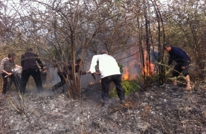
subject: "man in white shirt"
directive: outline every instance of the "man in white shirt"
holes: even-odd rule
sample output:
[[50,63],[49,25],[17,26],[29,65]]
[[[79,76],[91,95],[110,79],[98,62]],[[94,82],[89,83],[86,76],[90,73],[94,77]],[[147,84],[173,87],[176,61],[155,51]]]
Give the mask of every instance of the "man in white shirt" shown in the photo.
[[103,105],[108,104],[108,100],[109,88],[110,83],[112,82],[115,84],[118,96],[120,100],[120,103],[124,103],[125,97],[124,91],[122,87],[121,82],[122,82],[120,69],[117,62],[116,61],[111,55],[108,55],[108,53],[106,50],[102,50],[100,55],[94,55],[91,62],[90,68],[88,72],[93,74],[97,73],[95,67],[97,64],[98,61],[99,63],[99,69],[101,76],[102,93]]

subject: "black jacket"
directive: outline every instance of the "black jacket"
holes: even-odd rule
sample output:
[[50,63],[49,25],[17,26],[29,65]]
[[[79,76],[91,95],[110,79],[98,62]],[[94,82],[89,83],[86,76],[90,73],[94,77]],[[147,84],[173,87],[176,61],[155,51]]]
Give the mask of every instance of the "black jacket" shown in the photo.
[[[72,66],[70,65],[66,66],[64,66],[62,71],[58,70],[57,74],[58,72],[58,75],[62,75],[62,76],[66,77],[67,74],[71,80],[72,78]],[[80,66],[79,65],[75,65],[75,72],[80,74],[81,75],[86,75],[86,72],[81,70],[80,71]]]
[[38,69],[39,68],[37,64],[36,63],[37,61],[39,65],[43,70],[43,64],[39,58],[38,55],[35,54],[31,52],[26,52],[26,53],[22,55],[21,60],[21,62],[22,70],[26,70],[30,68],[33,69]]
[[174,61],[178,64],[184,66],[188,66],[189,65],[191,61],[190,57],[186,54],[186,52],[181,49],[182,48],[172,46],[172,48],[170,52],[169,53],[170,57],[169,58],[168,64],[171,65],[172,63],[172,61]]
[[[75,72],[78,73],[79,71],[80,75],[85,75],[87,73],[84,71],[80,70],[80,66],[79,65],[75,65]],[[69,73],[67,74],[72,74],[72,66],[70,64],[69,66],[64,68],[65,72]]]

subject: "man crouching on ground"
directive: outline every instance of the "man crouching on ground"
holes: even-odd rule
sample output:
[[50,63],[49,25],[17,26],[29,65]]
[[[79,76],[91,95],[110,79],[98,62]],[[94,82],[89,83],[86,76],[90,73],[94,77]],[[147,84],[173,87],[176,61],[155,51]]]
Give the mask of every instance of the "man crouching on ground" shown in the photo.
[[117,93],[120,100],[120,103],[125,103],[125,96],[124,91],[122,87],[121,82],[122,82],[120,69],[116,61],[112,56],[108,55],[108,53],[106,50],[102,50],[100,55],[94,55],[91,62],[90,68],[88,72],[89,73],[95,74],[96,72],[95,67],[97,64],[98,61],[99,63],[99,69],[101,76],[102,94],[103,103],[102,105],[104,106],[109,103],[109,97],[108,99],[109,90],[109,86],[111,82],[115,82],[114,83],[116,87]]

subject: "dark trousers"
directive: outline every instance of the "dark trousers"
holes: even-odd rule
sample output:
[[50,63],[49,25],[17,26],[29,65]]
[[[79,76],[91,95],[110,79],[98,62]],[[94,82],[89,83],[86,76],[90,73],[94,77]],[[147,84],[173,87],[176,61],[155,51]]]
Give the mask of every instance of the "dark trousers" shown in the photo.
[[59,76],[61,81],[54,85],[52,88],[53,91],[61,87],[66,83],[65,80],[66,74],[59,72],[57,72],[58,76]]
[[21,82],[21,93],[25,94],[23,93],[25,93],[26,85],[28,81],[30,76],[32,76],[34,80],[38,91],[42,91],[43,89],[41,78],[41,74],[39,69],[34,69],[30,68],[26,70],[24,70],[22,71]]
[[19,87],[20,89],[19,84],[19,79],[17,77],[16,78],[14,74],[11,75],[7,77],[4,77],[8,75],[4,73],[2,73],[3,83],[3,89],[2,93],[5,94],[6,94],[6,90],[7,91],[9,86],[9,82],[8,79],[9,79],[14,82],[15,86],[17,90],[20,90]]
[[[73,81],[72,77],[73,79],[72,74],[67,74],[64,72],[57,72],[57,73],[60,78],[60,82],[59,82],[53,86],[52,87],[53,92],[54,91],[59,88],[63,86],[66,82],[66,80],[67,80]],[[63,91],[64,93],[64,88]]]
[[180,72],[181,73],[185,76],[187,76],[189,73],[188,74],[189,70],[189,64],[184,67],[186,68],[182,69],[182,65],[180,64],[176,64],[178,65],[175,65],[174,69],[172,75],[173,73],[173,77],[175,77],[179,76]]
[[8,86],[7,90],[9,90],[14,82],[14,85],[16,81],[16,85],[14,86],[18,85],[18,88],[16,89],[20,90],[20,85],[21,81],[20,74],[16,73],[13,73],[14,77],[14,80],[10,78],[9,77]]
[[108,101],[109,87],[111,82],[113,82],[115,84],[118,96],[120,100],[124,100],[125,98],[124,90],[123,89],[121,83],[122,82],[121,75],[112,75],[101,79],[102,91],[102,97],[103,101]]

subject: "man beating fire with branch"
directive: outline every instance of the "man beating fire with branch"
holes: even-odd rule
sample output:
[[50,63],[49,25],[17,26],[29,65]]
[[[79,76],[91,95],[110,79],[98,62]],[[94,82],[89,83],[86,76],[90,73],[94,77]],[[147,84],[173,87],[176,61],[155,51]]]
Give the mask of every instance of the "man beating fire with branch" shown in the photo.
[[121,74],[120,69],[116,61],[112,56],[108,55],[108,52],[105,50],[101,50],[101,54],[98,55],[94,55],[91,62],[90,68],[88,72],[89,73],[93,73],[91,74],[97,73],[95,69],[95,67],[97,64],[98,61],[99,63],[99,69],[101,76],[102,94],[103,103],[102,105],[104,106],[108,104],[109,102],[108,98],[109,90],[109,86],[111,82],[115,82],[114,83],[116,87],[118,96],[120,100],[120,103],[123,104],[125,103],[125,96],[124,91],[121,84],[122,79],[121,78]]
[[[189,66],[190,62],[191,64],[191,60],[190,58],[185,51],[184,52],[181,48],[172,46],[173,45],[167,45],[166,44],[165,49],[169,54],[169,58],[168,65],[171,65],[174,60],[176,63],[176,64],[173,71],[173,77],[177,77],[181,73],[185,76],[187,83],[187,88],[186,86],[185,90],[191,90],[191,87],[189,73],[188,74]],[[177,85],[177,81],[175,80],[173,84],[176,85]]]
[[14,82],[15,86],[18,89],[16,90],[20,90],[17,85],[18,83],[16,82],[19,82],[17,78],[14,74],[13,72],[12,74],[12,69],[16,67],[18,68],[22,68],[22,67],[14,63],[16,62],[14,62],[16,55],[14,53],[10,53],[9,55],[8,53],[8,57],[3,58],[0,65],[0,70],[2,71],[3,85],[3,89],[2,94],[6,94],[6,92],[8,89],[8,78],[9,78]]

